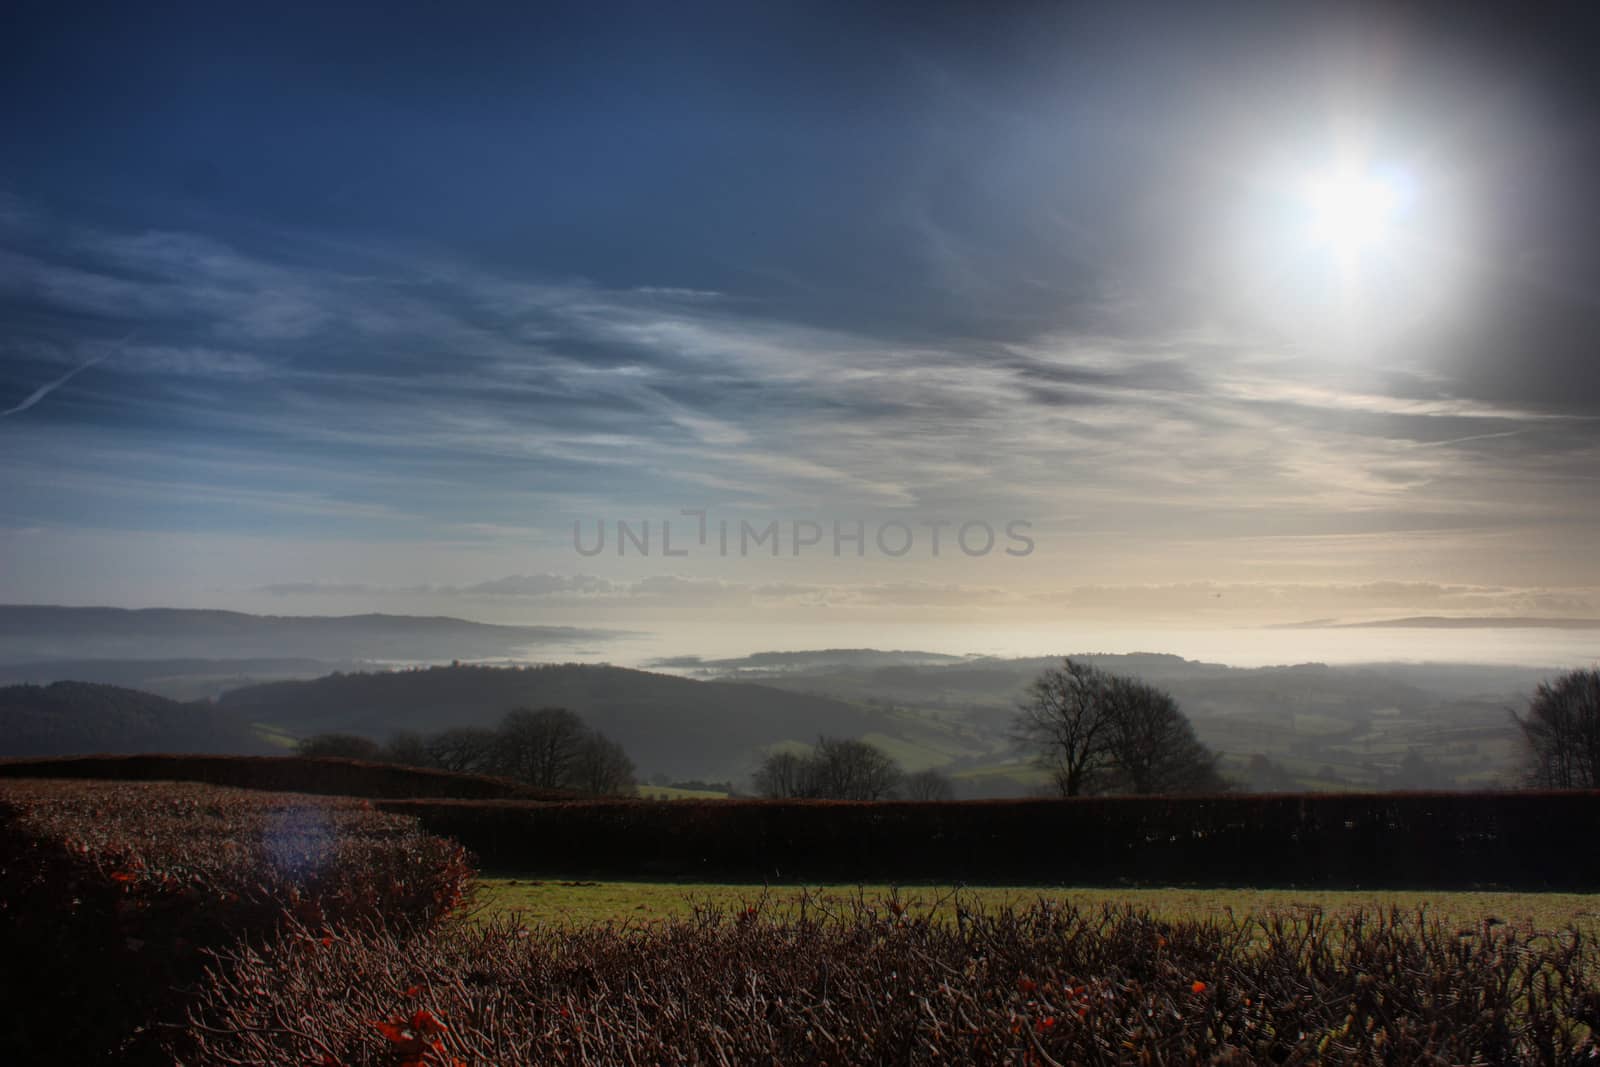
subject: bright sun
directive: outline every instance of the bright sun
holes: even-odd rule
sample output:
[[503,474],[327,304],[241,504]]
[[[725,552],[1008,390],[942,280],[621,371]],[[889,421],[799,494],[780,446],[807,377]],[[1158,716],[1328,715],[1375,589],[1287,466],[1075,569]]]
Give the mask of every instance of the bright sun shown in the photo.
[[1311,231],[1313,239],[1345,255],[1352,255],[1382,242],[1392,228],[1402,201],[1400,184],[1394,179],[1358,168],[1345,168],[1315,177],[1308,183],[1307,198],[1311,213]]

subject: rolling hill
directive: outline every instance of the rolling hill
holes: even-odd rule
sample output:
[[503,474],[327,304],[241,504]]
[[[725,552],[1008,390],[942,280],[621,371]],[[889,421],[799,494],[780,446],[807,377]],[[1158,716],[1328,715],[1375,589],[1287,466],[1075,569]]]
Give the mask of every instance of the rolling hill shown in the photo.
[[[1201,739],[1224,756],[1224,770],[1241,779],[1252,756],[1266,756],[1285,769],[1283,788],[1485,787],[1512,781],[1520,751],[1509,711],[1523,705],[1535,685],[1555,672],[1552,668],[1440,663],[1303,664],[1248,668],[1192,661],[1167,653],[1075,656],[1115,673],[1135,676],[1170,691],[1191,718]],[[903,715],[937,716],[964,723],[993,739],[1000,737],[1026,684],[1043,669],[1060,663],[1059,658],[971,658],[942,663],[924,653],[904,652],[873,658],[826,653],[759,656],[682,665],[702,678],[731,677],[747,682],[899,708]],[[996,759],[954,759],[946,766],[965,793],[1012,793],[1030,781],[1023,752]],[[1414,751],[1431,770],[1425,780],[1402,777],[1402,762]]]
[[754,769],[764,748],[787,742],[811,742],[820,734],[855,736],[871,734],[903,735],[905,723],[889,709],[860,706],[837,699],[743,683],[708,682],[615,667],[572,664],[517,668],[456,666],[378,673],[336,674],[310,681],[285,681],[247,687],[223,694],[219,706],[247,721],[266,723],[296,735],[343,730],[382,739],[398,729],[433,731],[459,726],[491,726],[514,707],[565,706],[623,745],[644,773],[742,779]]
[[140,690],[179,701],[211,700],[227,690],[265,682],[299,678],[315,678],[341,670],[360,670],[364,665],[358,661],[327,661],[311,659],[186,659],[102,659],[58,660],[0,665],[0,685],[32,684],[46,685],[56,681],[82,681]]
[[225,753],[253,754],[271,750],[243,719],[207,703],[185,704],[133,689],[79,682],[59,682],[46,686],[23,685],[0,688],[0,755],[13,757],[160,752]]

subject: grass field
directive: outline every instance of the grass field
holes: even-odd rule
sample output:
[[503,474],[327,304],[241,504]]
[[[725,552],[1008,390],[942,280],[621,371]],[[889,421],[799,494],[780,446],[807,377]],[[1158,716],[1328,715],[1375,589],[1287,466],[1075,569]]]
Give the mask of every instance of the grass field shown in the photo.
[[1552,930],[1574,925],[1600,936],[1600,894],[1323,891],[1232,889],[1114,889],[1023,887],[873,886],[829,885],[808,887],[647,882],[580,882],[503,877],[480,878],[474,898],[484,917],[514,912],[530,923],[565,926],[605,923],[649,923],[692,914],[697,905],[741,909],[764,899],[763,908],[781,913],[794,911],[803,892],[810,890],[812,904],[843,906],[858,895],[883,901],[894,892],[910,912],[953,916],[957,899],[970,908],[995,908],[1029,904],[1041,898],[1098,908],[1105,903],[1146,908],[1164,917],[1178,919],[1315,909],[1329,913],[1396,908],[1413,915],[1420,909],[1465,927],[1493,919],[1525,929]]
[[297,739],[274,725],[257,722],[251,724],[252,728],[263,741],[287,752],[291,752],[297,747]]
[[689,789],[667,786],[639,785],[636,790],[637,795],[644,799],[671,800],[727,799],[728,793],[720,791]]

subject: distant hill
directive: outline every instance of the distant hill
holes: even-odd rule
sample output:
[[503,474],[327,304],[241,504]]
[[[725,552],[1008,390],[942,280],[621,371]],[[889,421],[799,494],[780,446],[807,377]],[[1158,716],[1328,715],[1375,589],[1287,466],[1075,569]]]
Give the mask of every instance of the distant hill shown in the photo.
[[349,731],[383,739],[396,729],[437,730],[458,726],[493,726],[507,710],[520,706],[562,706],[579,713],[587,722],[622,744],[644,773],[741,779],[754,769],[764,747],[787,742],[811,742],[820,733],[850,736],[897,731],[897,720],[884,710],[859,707],[836,699],[742,683],[708,682],[609,666],[563,665],[524,668],[456,667],[377,673],[337,674],[311,681],[290,681],[248,687],[225,693],[219,705],[243,718],[302,735],[324,731]]
[[800,671],[833,668],[860,668],[958,664],[978,657],[911,651],[860,649],[827,649],[789,652],[779,651],[762,652],[730,659],[707,659],[692,655],[665,658],[646,665],[700,674],[709,673],[731,676],[746,671],[757,672]]
[[59,682],[46,686],[23,685],[0,688],[0,755],[9,757],[160,752],[259,753],[269,749],[244,720],[208,704],[183,704],[144,692],[114,686],[75,682]]
[[[1222,754],[1224,771],[1242,777],[1251,757],[1259,753],[1286,769],[1292,788],[1434,788],[1444,785],[1478,788],[1510,782],[1521,751],[1508,709],[1523,706],[1535,686],[1555,673],[1554,668],[1442,663],[1299,664],[1245,669],[1189,660],[1165,653],[1073,655],[1118,674],[1133,675],[1170,691],[1193,721],[1200,738]],[[1028,681],[1061,658],[968,658],[955,663],[916,663],[919,653],[905,652],[894,664],[876,666],[865,656],[850,665],[825,656],[819,665],[796,666],[796,656],[777,660],[765,654],[720,662],[723,676],[774,687],[829,695],[874,706],[895,705],[903,722],[912,714],[972,728],[967,753],[990,752],[975,759],[955,750],[943,768],[966,795],[1010,794],[1026,781],[1025,752],[1001,752],[1009,721]],[[1402,778],[1402,761],[1412,751],[1428,762],[1427,780]]]
[[56,681],[85,681],[136,689],[181,701],[213,699],[225,691],[257,683],[297,678],[315,678],[341,670],[360,670],[364,664],[354,661],[329,661],[303,658],[287,659],[186,659],[87,659],[55,660],[5,665],[0,663],[0,685],[23,684],[46,685]]
[[349,616],[269,616],[212,610],[0,605],[0,664],[44,660],[209,658],[312,658],[326,660],[441,660],[513,656],[532,646],[580,641],[610,633],[568,627],[491,625],[453,618],[372,614]]
[[1328,628],[1380,628],[1497,629],[1527,629],[1600,630],[1600,618],[1566,618],[1506,616],[1498,617],[1462,617],[1416,616],[1376,621],[1334,624]]

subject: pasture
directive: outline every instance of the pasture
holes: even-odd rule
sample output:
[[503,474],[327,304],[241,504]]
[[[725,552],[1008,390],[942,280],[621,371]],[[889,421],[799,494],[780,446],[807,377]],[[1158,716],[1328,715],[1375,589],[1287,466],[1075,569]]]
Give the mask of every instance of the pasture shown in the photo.
[[474,882],[472,897],[479,921],[514,914],[530,924],[570,927],[598,924],[659,923],[668,919],[692,917],[697,910],[739,911],[757,905],[775,918],[798,915],[803,897],[807,907],[843,910],[858,900],[881,904],[896,901],[910,915],[952,919],[958,907],[986,911],[1025,907],[1042,900],[1096,912],[1106,905],[1126,905],[1168,921],[1321,913],[1333,919],[1358,912],[1420,914],[1462,927],[1507,924],[1523,932],[1561,930],[1570,926],[1600,934],[1600,894],[1420,891],[1337,891],[1282,889],[1109,888],[1032,886],[874,885],[822,884],[811,886],[637,881],[598,881],[486,875]]

